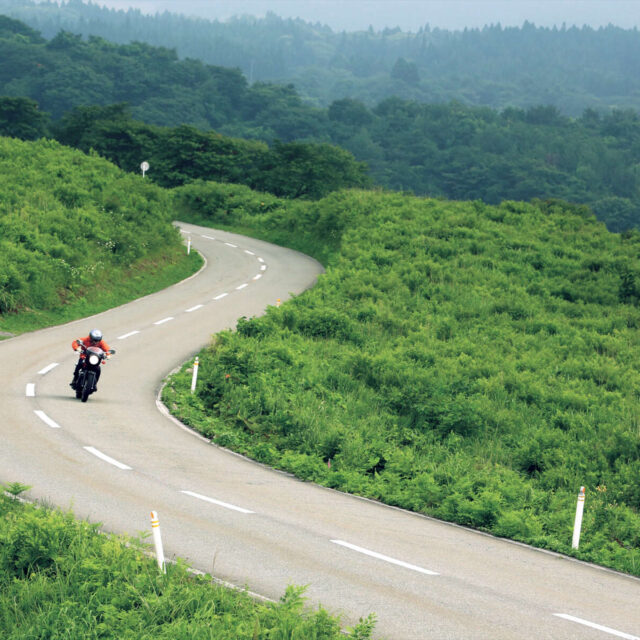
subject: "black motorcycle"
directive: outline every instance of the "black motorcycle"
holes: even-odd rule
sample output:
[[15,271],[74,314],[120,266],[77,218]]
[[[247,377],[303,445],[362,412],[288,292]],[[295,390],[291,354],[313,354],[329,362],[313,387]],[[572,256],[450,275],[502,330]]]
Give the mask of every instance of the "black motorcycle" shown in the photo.
[[115,353],[115,350],[111,349],[107,352],[96,346],[92,346],[86,347],[79,339],[78,342],[85,356],[81,363],[75,387],[76,398],[81,399],[82,402],[86,402],[90,394],[96,391],[97,378],[99,377],[99,368],[102,362]]

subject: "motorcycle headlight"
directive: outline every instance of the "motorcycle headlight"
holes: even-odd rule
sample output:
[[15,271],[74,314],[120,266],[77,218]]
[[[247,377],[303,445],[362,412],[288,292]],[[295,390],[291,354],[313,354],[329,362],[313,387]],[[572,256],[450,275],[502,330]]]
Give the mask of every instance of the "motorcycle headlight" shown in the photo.
[[94,366],[99,364],[100,360],[99,356],[95,355],[96,354],[91,354],[89,357],[89,363]]

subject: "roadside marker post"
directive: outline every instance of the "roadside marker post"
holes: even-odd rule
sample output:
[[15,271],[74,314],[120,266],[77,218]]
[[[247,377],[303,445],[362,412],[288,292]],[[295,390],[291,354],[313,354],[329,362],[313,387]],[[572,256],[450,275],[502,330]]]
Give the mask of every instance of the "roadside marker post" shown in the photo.
[[572,545],[572,549],[578,549],[581,531],[581,527],[585,500],[585,487],[581,485],[580,491],[578,495],[574,527]]
[[193,373],[191,387],[191,393],[195,392],[198,374],[199,361],[198,357],[196,357],[194,363],[193,369]]
[[190,255],[191,247],[191,237],[190,234],[188,238],[187,249],[187,255]]
[[156,557],[159,569],[164,573],[166,573],[166,568],[164,558],[164,554],[157,512],[153,511],[151,513],[151,522],[153,538],[155,549]]

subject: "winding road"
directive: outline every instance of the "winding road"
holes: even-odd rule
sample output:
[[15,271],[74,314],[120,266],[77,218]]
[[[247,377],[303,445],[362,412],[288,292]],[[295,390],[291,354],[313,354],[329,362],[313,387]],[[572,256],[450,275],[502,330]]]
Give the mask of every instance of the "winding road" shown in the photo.
[[[640,638],[640,580],[635,578],[376,503],[304,483],[207,443],[159,410],[155,399],[165,376],[204,347],[212,334],[235,325],[238,316],[253,316],[313,285],[322,268],[301,254],[252,239],[180,223],[208,264],[198,275],[165,290],[85,320],[24,335],[0,343],[0,481],[30,484],[29,497],[72,509],[77,516],[104,523],[104,530],[134,535],[150,531],[150,510],[158,511],[166,558],[183,557],[194,567],[268,598],[279,599],[288,584],[306,585],[310,605],[322,605],[350,626],[373,611],[378,619],[375,636],[401,640],[486,639],[569,639]],[[76,361],[70,342],[97,325],[118,354],[105,366],[98,391],[85,405],[75,399],[68,385]]]

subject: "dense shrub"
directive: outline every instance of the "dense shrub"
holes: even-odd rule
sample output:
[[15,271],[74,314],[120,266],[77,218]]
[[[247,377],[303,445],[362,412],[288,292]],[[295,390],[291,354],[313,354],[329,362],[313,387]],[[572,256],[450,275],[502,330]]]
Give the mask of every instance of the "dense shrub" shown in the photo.
[[[191,423],[207,420],[209,436],[308,479],[570,554],[570,535],[578,488],[587,485],[587,510],[579,556],[638,574],[639,556],[637,546],[640,433],[637,407],[640,310],[630,291],[629,273],[637,273],[640,239],[636,234],[612,235],[584,209],[556,201],[531,203],[506,202],[498,207],[414,198],[402,194],[342,192],[313,204],[270,201],[267,212],[245,210],[239,223],[258,232],[275,219],[295,232],[300,226],[320,234],[332,210],[339,240],[331,245],[327,271],[314,289],[257,319],[242,320],[236,333],[224,333],[201,355],[203,383]],[[175,402],[189,382],[178,377],[165,393]]]
[[163,190],[134,176],[126,174],[107,162],[93,155],[88,156],[43,139],[31,144],[0,137],[0,316],[17,311],[58,309],[92,291],[104,290],[118,282],[126,270],[149,261],[175,261],[181,242],[177,230],[172,226],[168,196]]
[[[303,588],[290,586],[277,604],[255,602],[246,593],[211,584],[211,576],[191,576],[183,563],[168,565],[166,576],[159,572],[154,558],[144,555],[144,546],[140,541],[99,534],[100,525],[74,520],[72,514],[34,508],[0,494],[0,636],[7,640],[15,640],[31,637],[58,639],[67,638],[218,638],[239,639],[278,638],[331,640],[343,637],[339,619],[331,616],[324,610],[310,611],[304,606]],[[355,637],[365,639],[370,637],[374,622],[371,616],[352,630]]]

